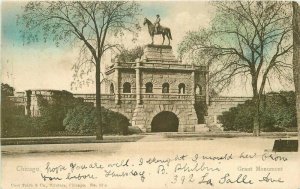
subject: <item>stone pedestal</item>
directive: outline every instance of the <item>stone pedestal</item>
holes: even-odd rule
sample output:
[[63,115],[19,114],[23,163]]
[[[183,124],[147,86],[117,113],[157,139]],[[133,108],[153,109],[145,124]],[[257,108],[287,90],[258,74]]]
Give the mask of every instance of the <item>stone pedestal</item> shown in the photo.
[[144,54],[142,58],[143,61],[147,62],[156,63],[154,62],[160,63],[164,62],[171,63],[179,63],[179,62],[175,57],[173,53],[172,47],[167,45],[146,45],[144,49]]

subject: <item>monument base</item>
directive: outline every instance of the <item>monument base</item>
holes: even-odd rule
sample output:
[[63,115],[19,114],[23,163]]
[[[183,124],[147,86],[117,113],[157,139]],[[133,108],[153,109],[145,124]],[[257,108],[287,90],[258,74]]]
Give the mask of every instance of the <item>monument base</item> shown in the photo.
[[144,62],[151,63],[170,63],[175,64],[179,63],[179,62],[174,55],[172,50],[172,46],[168,45],[157,45],[149,44],[144,46],[144,53],[142,57],[142,59]]
[[155,48],[168,49],[172,49],[172,46],[170,45],[162,45],[152,44],[149,44],[145,45],[145,48]]

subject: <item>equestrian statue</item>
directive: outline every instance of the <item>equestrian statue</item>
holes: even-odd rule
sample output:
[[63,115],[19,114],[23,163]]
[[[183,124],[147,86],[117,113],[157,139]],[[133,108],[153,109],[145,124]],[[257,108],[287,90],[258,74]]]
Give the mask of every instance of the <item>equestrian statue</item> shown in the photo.
[[166,35],[168,39],[168,45],[170,45],[170,38],[172,41],[172,37],[170,28],[161,26],[160,23],[160,16],[158,15],[156,15],[156,20],[153,25],[152,22],[146,18],[144,19],[144,23],[142,24],[146,25],[147,23],[148,27],[148,31],[152,39],[152,43],[151,44],[155,43],[154,42],[153,37],[154,39],[154,35],[162,35],[163,39],[162,45],[163,43],[164,45],[165,37]]

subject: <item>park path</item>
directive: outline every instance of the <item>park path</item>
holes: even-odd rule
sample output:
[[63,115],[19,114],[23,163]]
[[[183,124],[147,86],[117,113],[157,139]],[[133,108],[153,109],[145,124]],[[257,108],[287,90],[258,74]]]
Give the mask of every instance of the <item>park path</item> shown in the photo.
[[167,140],[166,135],[165,137],[165,133],[150,133],[152,134],[147,134],[146,136],[139,140],[139,142],[153,142]]

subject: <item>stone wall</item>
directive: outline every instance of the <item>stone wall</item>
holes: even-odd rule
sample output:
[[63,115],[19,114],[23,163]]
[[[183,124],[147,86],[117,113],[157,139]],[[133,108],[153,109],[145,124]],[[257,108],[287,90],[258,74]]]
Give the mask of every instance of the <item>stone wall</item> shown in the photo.
[[119,82],[120,93],[123,93],[123,84],[127,82],[130,83],[131,87],[131,93],[136,93],[136,77],[135,77],[136,75],[134,71],[135,70],[125,70],[121,72],[120,73],[119,80],[120,84]]
[[170,87],[169,89],[169,93],[172,94],[176,94],[180,93],[178,87],[181,82],[185,85],[185,93],[188,94],[192,94],[193,86],[192,88],[192,83],[191,74],[189,73],[184,72],[160,71],[153,71],[149,70],[151,71],[143,71],[141,74],[141,88],[142,93],[145,93],[146,86],[145,88],[146,83],[151,82],[153,85],[153,93],[156,94],[161,94],[162,92],[162,86],[164,83],[168,83]]
[[[129,119],[132,125],[138,127],[145,132],[151,132],[151,123],[154,117],[161,112],[166,111],[174,113],[179,118],[179,125],[178,132],[194,132],[198,122],[197,114],[192,99],[192,95],[189,94],[185,95],[163,94],[147,94],[142,95],[142,104],[137,104],[136,101],[135,94],[120,94],[120,101],[116,103],[114,94],[101,94],[102,106],[113,111],[121,113]],[[252,98],[246,97],[218,97],[216,98],[211,98],[210,103],[208,107],[202,107],[207,114],[205,122],[209,127],[216,125],[218,125],[217,117],[225,111],[228,111],[230,108],[242,103]],[[34,116],[39,116],[39,111],[35,92],[31,96],[29,101],[26,96],[20,97],[12,97],[11,100],[14,100],[18,104],[27,107],[25,113]],[[95,94],[72,94],[76,98],[83,98],[85,102],[95,103]],[[196,105],[200,103],[205,105],[205,98],[198,98]],[[42,97],[51,99],[51,95],[44,93]]]
[[179,121],[179,126],[178,131],[181,132],[193,132],[195,128],[194,127],[197,123],[197,116],[194,107],[192,103],[188,103],[184,101],[174,101],[174,102],[167,100],[162,100],[158,101],[147,101],[145,102],[141,105],[137,105],[134,111],[133,117],[132,120],[132,125],[135,126],[139,127],[142,131],[147,132],[151,132],[151,123],[154,117],[161,112],[167,111],[173,113],[178,117]]
[[24,106],[25,114],[26,115],[33,117],[39,117],[40,115],[40,105],[38,101],[39,96],[47,100],[50,105],[53,101],[54,96],[62,98],[69,99],[73,97],[73,94],[69,92],[64,90],[60,91],[60,90],[40,89],[36,89],[38,90],[27,90],[24,92],[18,92],[18,95],[16,96],[9,97],[16,105],[20,106]]
[[206,123],[209,125],[219,124],[219,122],[217,118],[220,115],[222,115],[222,113],[229,110],[230,108],[235,107],[239,104],[243,104],[246,100],[250,100],[253,98],[249,97],[218,97],[214,98],[209,99],[209,103],[207,113]]
[[[161,112],[166,111],[174,113],[178,117],[179,121],[179,132],[192,132],[196,129],[194,127],[198,122],[196,112],[191,100],[189,99],[180,98],[180,94],[175,96],[170,94],[160,95],[150,94],[153,96],[149,99],[146,99],[146,97],[142,99],[143,103],[137,105],[134,96],[126,99],[121,94],[121,98],[120,103],[116,104],[114,99],[114,95],[108,94],[102,94],[102,106],[113,111],[119,112],[128,118],[133,126],[138,127],[145,132],[151,132],[151,123],[154,117]],[[85,102],[95,102],[95,94],[74,94],[74,97],[80,97],[85,99]]]
[[122,103],[116,104],[114,100],[108,100],[110,99],[102,100],[102,106],[110,110],[121,113],[122,114],[128,118],[131,124],[131,121],[133,117],[133,113],[136,106],[136,102],[134,98],[132,99],[122,100]]
[[[167,95],[158,96],[156,99],[152,99],[142,100],[143,104],[136,104],[135,98],[129,98],[125,100],[124,99],[117,105],[114,100],[114,95],[104,94],[106,95],[102,95],[102,106],[113,111],[119,112],[127,117],[132,125],[138,127],[145,132],[151,132],[151,123],[154,117],[161,112],[166,111],[172,112],[178,117],[179,121],[179,132],[195,132],[195,127],[198,123],[198,120],[194,105],[191,100],[179,99],[179,96]],[[231,108],[243,103],[247,100],[251,100],[251,97],[218,97],[216,98],[211,98],[210,103],[208,107],[200,107],[203,108],[207,108],[207,115],[205,118],[205,122],[209,127],[219,124],[217,117],[223,113]],[[85,101],[94,101],[95,99],[90,98]],[[74,97],[80,97],[75,94]],[[205,102],[203,98],[201,103]]]

